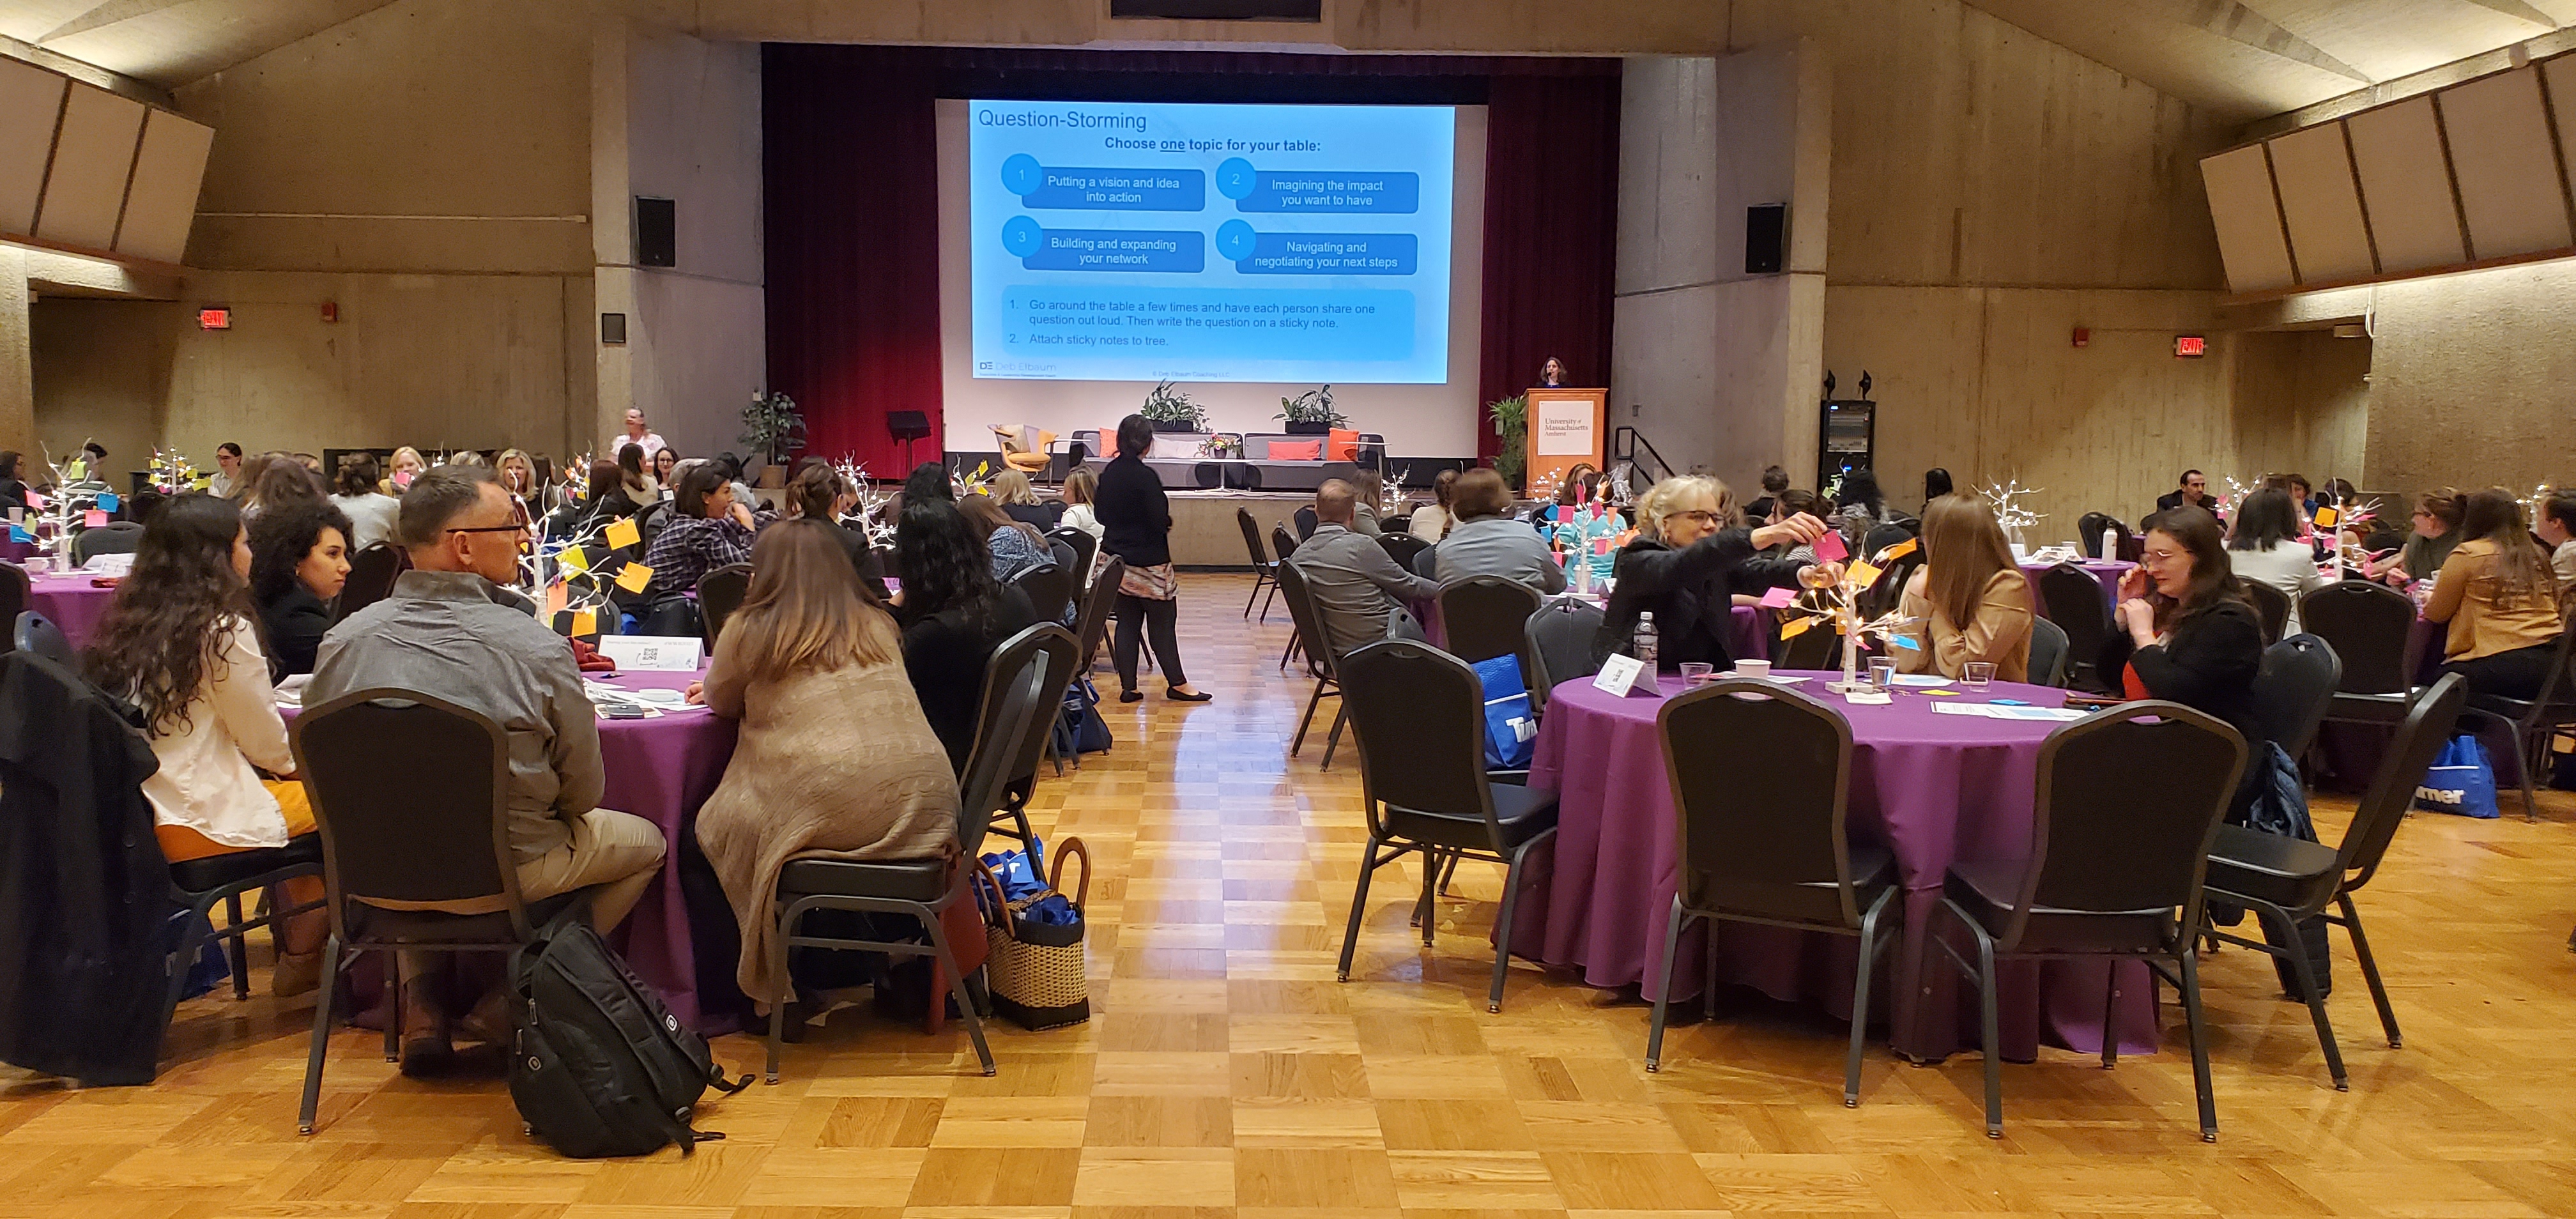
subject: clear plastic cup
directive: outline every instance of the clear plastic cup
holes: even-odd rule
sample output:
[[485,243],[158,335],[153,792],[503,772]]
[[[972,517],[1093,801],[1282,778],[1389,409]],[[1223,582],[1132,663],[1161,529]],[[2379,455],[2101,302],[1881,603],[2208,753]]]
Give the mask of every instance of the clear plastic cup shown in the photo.
[[1967,662],[1963,667],[1961,677],[1962,684],[1968,688],[1982,690],[1988,688],[1995,676],[1996,666],[1991,662]]
[[1870,686],[1874,689],[1883,692],[1888,691],[1892,686],[1895,667],[1894,659],[1887,657],[1873,657],[1868,660],[1868,678]]
[[1682,662],[1679,666],[1679,672],[1686,689],[1698,688],[1711,680],[1713,675],[1713,664],[1705,662]]

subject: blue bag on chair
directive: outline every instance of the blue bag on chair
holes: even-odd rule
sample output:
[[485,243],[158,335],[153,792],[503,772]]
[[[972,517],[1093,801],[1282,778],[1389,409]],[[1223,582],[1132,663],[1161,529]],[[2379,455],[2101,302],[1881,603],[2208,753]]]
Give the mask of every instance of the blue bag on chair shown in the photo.
[[1537,731],[1537,721],[1528,696],[1517,656],[1503,655],[1471,664],[1483,687],[1485,724],[1485,760],[1488,770],[1517,770],[1529,767]]
[[2438,753],[2417,788],[2413,807],[2423,810],[2456,814],[2488,820],[2500,816],[2492,767],[2484,749],[2475,736],[2464,734],[2453,737]]

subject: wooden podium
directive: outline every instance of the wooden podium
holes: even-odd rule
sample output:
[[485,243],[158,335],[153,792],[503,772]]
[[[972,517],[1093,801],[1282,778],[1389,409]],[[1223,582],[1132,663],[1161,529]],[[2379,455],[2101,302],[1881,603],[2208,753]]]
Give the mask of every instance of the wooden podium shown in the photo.
[[1535,487],[1543,481],[1557,483],[1568,469],[1581,462],[1597,470],[1603,468],[1606,442],[1606,388],[1554,388],[1532,388],[1526,391],[1528,432],[1525,485]]

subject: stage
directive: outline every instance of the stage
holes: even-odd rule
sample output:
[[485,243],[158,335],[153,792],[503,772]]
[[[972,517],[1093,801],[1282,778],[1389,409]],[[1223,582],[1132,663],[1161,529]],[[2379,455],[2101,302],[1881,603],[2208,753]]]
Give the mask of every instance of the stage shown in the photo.
[[1249,510],[1261,538],[1265,559],[1276,557],[1271,548],[1271,529],[1285,523],[1293,537],[1297,531],[1291,517],[1298,508],[1313,504],[1312,493],[1213,491],[1172,491],[1167,493],[1172,523],[1169,541],[1173,564],[1182,568],[1248,569],[1249,558],[1236,517],[1237,509]]

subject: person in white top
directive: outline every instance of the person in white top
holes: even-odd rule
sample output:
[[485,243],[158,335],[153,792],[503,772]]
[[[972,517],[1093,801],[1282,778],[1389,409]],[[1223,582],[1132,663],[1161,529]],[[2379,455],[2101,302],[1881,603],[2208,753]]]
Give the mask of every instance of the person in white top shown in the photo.
[[2283,631],[2284,637],[2301,632],[2297,601],[2304,592],[2333,582],[2320,572],[2312,544],[2296,537],[2300,522],[2297,505],[2289,491],[2270,487],[2247,496],[2237,509],[2226,551],[2234,575],[2241,580],[2267,585],[2285,594],[2291,605]]
[[624,431],[610,443],[610,452],[615,452],[630,444],[642,447],[645,464],[650,468],[655,457],[666,445],[663,439],[649,429],[643,412],[638,408],[630,408],[624,412]]
[[381,492],[377,462],[371,453],[360,452],[342,455],[335,491],[330,500],[350,519],[353,528],[346,544],[351,555],[375,543],[394,541],[398,530],[399,499]]
[[[85,656],[86,673],[100,687],[131,698],[144,717],[159,768],[141,787],[155,814],[156,834],[165,857],[176,862],[288,845],[291,839],[315,833],[315,819],[299,782],[246,588],[252,558],[238,506],[212,494],[174,496],[153,513],[138,544],[132,571],[120,587]],[[284,997],[315,988],[327,915],[318,909],[289,921],[283,931],[271,992]],[[309,878],[284,884],[284,901],[298,906],[322,898],[321,881]]]
[[[1097,490],[1097,476],[1087,467],[1077,467],[1067,475],[1061,489],[1061,496],[1067,507],[1058,522],[1059,527],[1075,528],[1091,536],[1096,543],[1105,537],[1105,528],[1097,519],[1093,503]],[[1106,551],[1096,547],[1094,561],[1090,570],[1084,573],[1083,585],[1087,589],[1109,556]]]
[[212,495],[230,499],[242,484],[239,477],[244,453],[237,443],[225,442],[218,445],[216,452],[217,472],[208,478],[207,489]]
[[2535,532],[2551,549],[2551,566],[2563,596],[2576,587],[2576,492],[2557,491],[2543,501],[2535,523]]
[[1413,537],[1437,544],[1456,523],[1452,508],[1454,489],[1462,476],[1457,469],[1442,470],[1436,477],[1433,486],[1434,502],[1415,508],[1410,516],[1409,531]]

